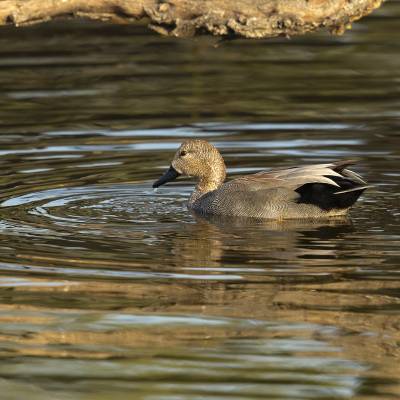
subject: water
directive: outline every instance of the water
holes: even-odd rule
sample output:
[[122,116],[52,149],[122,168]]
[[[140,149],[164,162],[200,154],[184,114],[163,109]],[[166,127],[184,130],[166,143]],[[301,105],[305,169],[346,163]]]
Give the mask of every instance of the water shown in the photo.
[[[0,186],[0,389],[4,400],[137,399],[156,400],[297,399],[400,399],[400,249],[400,208],[399,199],[400,119],[400,2],[389,2],[377,13],[359,23],[342,38],[321,34],[289,40],[236,41],[214,48],[214,39],[176,40],[159,37],[140,27],[73,23],[0,30]],[[161,175],[182,139],[201,137],[214,142],[224,155],[231,176],[277,167],[350,158],[361,159],[356,169],[374,185],[352,210],[350,220],[318,223],[292,222],[287,223],[201,220],[191,215],[184,206],[193,184],[186,179],[153,191],[150,184]]]

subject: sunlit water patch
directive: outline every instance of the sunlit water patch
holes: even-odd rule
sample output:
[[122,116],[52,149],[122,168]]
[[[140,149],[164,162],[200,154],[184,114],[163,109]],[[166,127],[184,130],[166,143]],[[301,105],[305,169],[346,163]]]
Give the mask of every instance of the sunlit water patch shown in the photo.
[[[332,338],[344,334],[328,326],[313,324],[280,323],[254,320],[209,317],[169,315],[146,315],[123,313],[84,313],[77,311],[27,311],[16,314],[11,310],[0,312],[0,320],[9,321],[1,339],[2,366],[0,387],[9,388],[9,381],[23,375],[33,387],[21,385],[18,389],[23,392],[29,391],[31,396],[40,393],[41,399],[64,394],[65,390],[84,399],[91,398],[91,385],[96,384],[98,394],[135,398],[138,393],[164,399],[175,397],[229,398],[233,391],[238,398],[258,397],[259,392],[265,393],[265,398],[339,398],[352,396],[363,384],[362,375],[367,367],[343,357],[343,349],[331,343]],[[54,386],[51,382],[62,375],[64,382]],[[12,337],[20,337],[18,348],[14,346]]]

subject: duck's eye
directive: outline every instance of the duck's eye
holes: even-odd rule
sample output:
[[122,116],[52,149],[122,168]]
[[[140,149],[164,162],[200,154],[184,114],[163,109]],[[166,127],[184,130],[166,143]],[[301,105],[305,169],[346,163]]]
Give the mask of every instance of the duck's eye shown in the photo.
[[184,150],[180,152],[180,156],[183,157],[186,155],[187,155],[187,151],[184,151]]

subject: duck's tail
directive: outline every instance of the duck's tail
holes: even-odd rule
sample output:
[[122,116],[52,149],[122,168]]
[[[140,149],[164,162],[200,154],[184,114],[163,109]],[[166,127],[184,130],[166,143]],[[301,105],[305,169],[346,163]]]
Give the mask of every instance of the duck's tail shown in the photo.
[[360,175],[346,168],[356,163],[356,160],[343,160],[331,164],[327,166],[332,172],[332,174],[327,173],[324,177],[332,181],[332,184],[322,183],[308,183],[296,190],[301,196],[299,202],[304,203],[313,204],[319,207],[323,210],[328,211],[335,209],[342,210],[350,208],[358,199],[365,190],[371,187]]

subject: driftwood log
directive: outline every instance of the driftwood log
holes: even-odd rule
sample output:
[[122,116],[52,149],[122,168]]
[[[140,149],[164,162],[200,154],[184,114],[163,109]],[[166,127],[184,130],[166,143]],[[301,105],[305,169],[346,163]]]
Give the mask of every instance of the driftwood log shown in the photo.
[[164,35],[180,37],[189,37],[198,34],[207,33],[219,36],[236,36],[250,38],[260,38],[299,35],[322,28],[329,29],[332,33],[340,34],[350,27],[352,22],[368,14],[385,0],[0,0],[0,25],[11,24],[20,26],[48,21],[56,18],[81,17],[117,23],[131,23],[136,20],[147,19],[151,28]]

